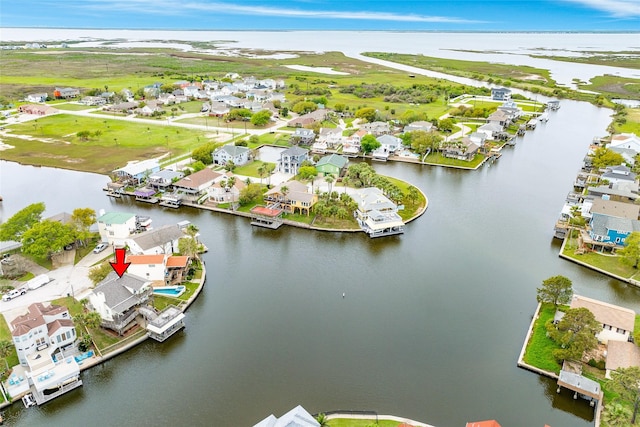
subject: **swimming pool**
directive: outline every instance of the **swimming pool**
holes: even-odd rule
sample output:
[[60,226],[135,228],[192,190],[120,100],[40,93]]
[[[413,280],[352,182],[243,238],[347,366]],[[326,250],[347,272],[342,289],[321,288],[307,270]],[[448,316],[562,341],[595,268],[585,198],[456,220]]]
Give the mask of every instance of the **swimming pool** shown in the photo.
[[176,298],[182,295],[186,291],[186,287],[182,285],[172,286],[158,287],[154,288],[153,293],[159,295],[174,297]]

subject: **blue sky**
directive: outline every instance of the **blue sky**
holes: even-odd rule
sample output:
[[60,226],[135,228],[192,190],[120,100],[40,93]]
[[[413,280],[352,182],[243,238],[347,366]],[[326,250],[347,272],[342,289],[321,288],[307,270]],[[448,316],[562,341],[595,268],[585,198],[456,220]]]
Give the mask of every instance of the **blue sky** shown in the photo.
[[451,0],[447,1],[425,0],[406,1],[396,0],[345,1],[327,0],[284,0],[280,1],[232,0],[16,0],[2,2],[0,13],[0,27],[132,28],[147,29],[165,29],[248,30],[257,29],[278,30],[297,29],[410,30],[536,31],[640,31],[640,0]]

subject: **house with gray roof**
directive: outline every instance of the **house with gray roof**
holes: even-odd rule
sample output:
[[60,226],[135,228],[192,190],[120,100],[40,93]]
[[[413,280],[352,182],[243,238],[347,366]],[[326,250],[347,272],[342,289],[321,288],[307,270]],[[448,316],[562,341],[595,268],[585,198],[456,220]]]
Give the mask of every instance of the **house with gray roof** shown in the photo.
[[604,214],[594,213],[589,224],[589,234],[592,240],[596,242],[606,243],[623,247],[625,238],[631,233],[635,231],[640,231],[640,221],[625,218],[621,218]]
[[170,254],[178,252],[178,240],[186,235],[178,225],[174,225],[168,224],[132,236],[126,240],[127,245],[131,253],[135,255],[143,255]]
[[303,161],[307,160],[309,150],[297,146],[293,146],[283,151],[280,154],[280,158],[278,161],[277,169],[281,172],[296,175],[300,166]]
[[272,414],[252,427],[320,427],[320,423],[301,406],[299,405],[279,418],[276,417]]
[[375,122],[365,123],[360,127],[369,133],[377,137],[381,135],[390,133],[390,127],[388,122],[374,121]]
[[297,128],[290,136],[290,140],[292,144],[302,144],[307,145],[311,144],[314,140],[316,136],[312,129],[301,128]]
[[477,132],[485,134],[487,139],[496,139],[500,133],[504,131],[504,127],[497,123],[490,122],[478,127]]
[[397,205],[387,198],[379,188],[372,187],[361,189],[356,191],[352,196],[358,207],[355,213],[357,221],[362,229],[371,237],[377,237],[404,233],[404,222],[398,213],[398,209]]
[[121,335],[135,325],[135,320],[138,313],[138,308],[147,302],[152,294],[153,290],[151,282],[136,276],[126,273],[120,278],[115,272],[111,272],[108,276],[99,283],[96,286],[89,295],[89,303],[94,310],[99,313],[102,319],[101,325],[106,328],[112,329]]
[[640,214],[640,206],[633,203],[627,203],[609,200],[609,199],[596,198],[592,200],[590,211],[591,214],[601,214],[634,220],[637,220]]
[[612,183],[595,187],[588,187],[588,194],[604,198],[606,197],[613,200],[624,202],[633,202],[639,198],[640,198],[639,191],[639,185],[637,181],[632,182],[622,182]]
[[421,131],[429,132],[434,129],[433,128],[433,124],[431,122],[423,121],[416,121],[406,125],[404,128],[404,132]]
[[442,144],[441,148],[441,152],[444,157],[457,159],[467,161],[473,160],[478,151],[480,146],[467,137],[463,137],[460,141],[452,141]]
[[237,146],[232,143],[223,146],[215,150],[212,154],[214,164],[221,165],[226,165],[230,161],[237,166],[246,164],[249,160],[249,156],[250,152],[249,148],[241,146]]
[[610,183],[616,183],[622,181],[627,181],[634,182],[636,179],[636,174],[632,172],[630,168],[625,165],[617,165],[615,166],[610,166],[606,167],[605,172],[601,176],[601,180],[606,180]]
[[510,100],[511,98],[511,90],[507,88],[503,87],[497,87],[491,89],[491,96],[493,100],[504,101]]
[[150,159],[146,160],[129,162],[125,167],[114,170],[113,173],[117,176],[119,181],[124,182],[126,181],[135,185],[142,183],[152,174],[160,171],[160,166],[157,159]]
[[184,177],[184,173],[180,171],[176,171],[169,169],[164,169],[149,176],[148,183],[151,187],[159,191],[163,192],[172,190],[172,184],[176,181]]

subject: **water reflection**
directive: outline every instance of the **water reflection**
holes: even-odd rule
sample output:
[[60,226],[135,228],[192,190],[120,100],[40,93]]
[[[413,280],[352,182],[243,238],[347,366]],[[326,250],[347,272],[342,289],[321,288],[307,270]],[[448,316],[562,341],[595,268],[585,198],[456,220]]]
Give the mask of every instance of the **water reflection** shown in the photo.
[[570,412],[584,420],[591,422],[595,417],[595,408],[590,406],[589,401],[579,398],[574,400],[573,397],[574,393],[568,389],[562,388],[559,394],[557,391],[558,387],[556,381],[545,377],[540,376],[538,381],[544,389],[544,393],[554,409]]

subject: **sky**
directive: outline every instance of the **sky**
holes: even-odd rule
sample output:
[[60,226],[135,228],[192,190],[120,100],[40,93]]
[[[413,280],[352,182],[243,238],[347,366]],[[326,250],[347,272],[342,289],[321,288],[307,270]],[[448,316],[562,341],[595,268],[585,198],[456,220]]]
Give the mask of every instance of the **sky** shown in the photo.
[[327,0],[219,0],[17,0],[3,1],[0,6],[0,27],[113,28],[146,29],[257,30],[394,30],[445,31],[640,31],[640,0],[416,0],[412,1],[392,0],[347,1]]

